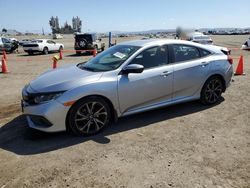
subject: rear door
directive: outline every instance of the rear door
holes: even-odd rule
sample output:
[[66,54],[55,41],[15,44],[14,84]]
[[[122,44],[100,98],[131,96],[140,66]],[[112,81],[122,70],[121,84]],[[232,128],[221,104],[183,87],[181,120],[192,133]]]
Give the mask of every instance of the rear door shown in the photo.
[[209,63],[206,58],[205,56],[211,55],[210,54],[210,52],[195,47],[195,46],[179,44],[175,44],[170,46],[170,48],[172,52],[174,61],[173,68],[174,72],[173,91],[173,100],[177,100],[194,95],[199,89],[202,85],[207,76],[209,68]]

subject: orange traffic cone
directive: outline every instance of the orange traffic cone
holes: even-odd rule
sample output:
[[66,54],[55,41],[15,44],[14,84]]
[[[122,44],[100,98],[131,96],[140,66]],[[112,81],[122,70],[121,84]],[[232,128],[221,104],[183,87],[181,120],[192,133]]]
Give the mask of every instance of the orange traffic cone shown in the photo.
[[7,59],[7,57],[5,49],[3,52],[3,57],[6,61]]
[[243,66],[244,62],[243,57],[241,54],[239,61],[236,71],[234,74],[235,75],[245,75],[245,73],[243,71]]
[[60,50],[59,59],[62,60],[63,58],[63,54],[62,50]]
[[5,61],[4,57],[2,57],[2,73],[9,73],[8,69],[7,68],[6,59]]
[[53,69],[57,68],[57,59],[55,57],[53,60]]

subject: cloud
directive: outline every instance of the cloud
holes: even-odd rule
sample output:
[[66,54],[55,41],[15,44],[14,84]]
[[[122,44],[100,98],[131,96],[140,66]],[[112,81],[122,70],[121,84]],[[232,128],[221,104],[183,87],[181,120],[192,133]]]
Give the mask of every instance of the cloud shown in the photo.
[[129,24],[120,24],[121,27],[129,27],[131,25]]

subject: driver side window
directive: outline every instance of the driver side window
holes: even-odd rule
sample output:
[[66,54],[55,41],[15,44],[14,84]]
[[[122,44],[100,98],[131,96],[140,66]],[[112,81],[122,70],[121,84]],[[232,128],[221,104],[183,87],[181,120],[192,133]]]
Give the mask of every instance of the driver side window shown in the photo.
[[156,46],[158,47],[153,47],[145,50],[133,59],[130,63],[131,64],[139,64],[144,66],[144,69],[148,69],[161,66],[168,64],[168,51],[167,46]]

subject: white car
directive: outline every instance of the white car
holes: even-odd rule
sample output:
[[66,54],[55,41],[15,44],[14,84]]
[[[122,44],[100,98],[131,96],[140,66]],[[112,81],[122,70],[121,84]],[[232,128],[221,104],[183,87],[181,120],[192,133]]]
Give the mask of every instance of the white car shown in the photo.
[[25,44],[23,44],[23,50],[29,54],[30,55],[31,55],[35,52],[42,52],[44,54],[48,54],[50,52],[57,52],[63,49],[64,47],[64,45],[60,43],[57,43],[52,40],[48,39],[35,39],[37,40],[33,40],[29,43]]
[[203,44],[213,44],[213,40],[208,36],[203,34],[204,33],[197,32],[193,32],[195,33],[191,33],[187,35],[187,40],[198,43]]
[[246,50],[250,50],[250,37],[244,44],[244,46],[243,44],[241,49]]

